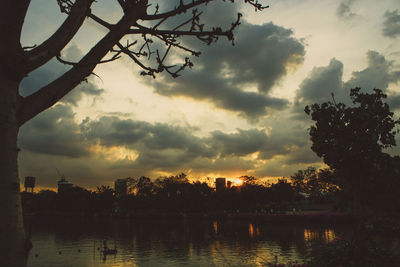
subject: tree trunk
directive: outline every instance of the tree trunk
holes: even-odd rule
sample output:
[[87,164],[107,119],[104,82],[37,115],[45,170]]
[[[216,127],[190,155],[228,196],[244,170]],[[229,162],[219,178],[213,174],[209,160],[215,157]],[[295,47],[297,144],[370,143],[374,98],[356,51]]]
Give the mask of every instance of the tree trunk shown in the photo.
[[20,97],[18,93],[18,89],[19,81],[11,80],[8,75],[0,72],[0,217],[0,266],[26,266],[27,258],[30,247],[30,241],[26,239],[23,224],[20,190],[20,185],[18,173],[18,166],[17,159],[18,155],[17,138],[19,128],[18,115],[18,109],[20,102]]

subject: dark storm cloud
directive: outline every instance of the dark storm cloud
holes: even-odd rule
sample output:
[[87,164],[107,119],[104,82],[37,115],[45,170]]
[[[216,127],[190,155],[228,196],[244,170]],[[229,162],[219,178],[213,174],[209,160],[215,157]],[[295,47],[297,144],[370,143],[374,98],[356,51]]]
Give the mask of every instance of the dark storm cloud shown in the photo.
[[[229,28],[232,22],[236,20],[239,5],[237,3],[235,4],[230,1],[212,1],[212,2],[195,7],[200,12],[204,12],[200,17],[200,23],[204,23],[206,27],[212,28],[213,27],[220,27]],[[161,24],[168,28],[174,27],[180,25],[184,21],[192,16],[192,12],[188,12],[169,18],[165,23]],[[153,7],[158,3],[160,13],[170,11],[174,9],[180,4],[180,0],[172,0],[168,1],[157,1],[153,6]],[[185,4],[189,2],[184,0]],[[150,4],[153,1],[149,1]]]
[[257,159],[267,160],[279,155],[286,155],[292,153],[295,149],[292,147],[306,146],[307,142],[306,130],[302,126],[292,122],[291,125],[283,126],[286,128],[278,129],[281,125],[274,127],[268,132],[264,129],[253,129],[245,130],[239,129],[234,133],[227,134],[219,131],[215,131],[211,133],[208,142],[215,151],[218,151],[219,155],[223,158],[231,156],[238,157],[246,156],[258,152]]
[[151,135],[144,139],[144,143],[146,147],[154,150],[167,149],[177,149],[186,151],[188,155],[189,154],[195,156],[200,156],[211,157],[216,153],[210,150],[209,146],[205,144],[201,138],[194,136],[190,129],[181,127],[173,126],[165,124],[158,123],[153,126],[151,131]]
[[336,93],[341,92],[343,85],[342,79],[343,71],[343,64],[339,61],[335,59],[332,59],[327,67],[315,67],[311,72],[308,78],[302,81],[300,85],[300,89],[296,97],[299,99],[306,99],[311,101],[315,101],[328,100],[331,92]]
[[226,133],[219,131],[213,131],[208,136],[201,138],[196,136],[190,127],[186,128],[159,123],[153,124],[141,121],[125,120],[115,117],[103,117],[95,121],[89,121],[82,123],[81,128],[89,142],[111,147],[116,146],[122,146],[137,151],[138,157],[133,161],[125,161],[123,165],[138,168],[164,170],[175,170],[179,168],[201,169],[205,168],[202,164],[209,164],[209,168],[216,170],[237,161],[243,166],[248,166],[255,164],[255,160],[246,160],[242,158],[258,152],[257,160],[271,159],[278,155],[287,155],[294,154],[286,164],[293,164],[297,161],[301,163],[315,161],[315,157],[308,155],[306,158],[304,151],[308,148],[306,128],[301,125],[292,123],[283,129],[273,128],[269,133],[264,129],[251,129],[247,130],[239,129],[232,133]]
[[245,92],[235,86],[236,85],[229,86],[228,81],[224,82],[224,79],[219,78],[215,72],[210,72],[207,70],[196,72],[196,71],[185,73],[185,77],[180,77],[179,80],[170,81],[165,84],[165,80],[161,82],[157,81],[154,84],[156,92],[162,95],[169,96],[185,96],[201,100],[206,100],[212,103],[218,108],[224,109],[238,113],[242,116],[250,118],[254,118],[265,115],[267,112],[266,108],[269,107],[277,109],[282,109],[287,105],[287,101],[283,99],[272,98],[256,92]]
[[268,137],[268,146],[264,147],[260,152],[259,157],[261,159],[268,160],[273,158],[276,156],[282,156],[290,154],[294,149],[294,147],[302,147],[307,145],[307,139],[308,139],[306,127],[301,123],[293,121],[287,118],[282,119],[284,120],[279,120],[274,123],[269,132]]
[[298,164],[308,164],[319,163],[321,162],[321,158],[316,155],[311,149],[311,144],[308,144],[302,147],[296,147],[290,151],[283,161],[284,163],[289,165]]
[[[259,26],[244,23],[237,32],[237,45],[233,47],[223,40],[209,48],[199,49],[204,52],[195,64],[195,68],[187,72],[184,76],[174,79],[165,76],[154,82],[155,91],[160,94],[168,96],[187,96],[195,99],[206,100],[212,103],[217,107],[235,112],[250,119],[255,119],[266,114],[268,109],[283,109],[288,104],[287,100],[268,96],[268,92],[286,73],[289,67],[298,65],[303,61],[304,47],[299,41],[291,37],[291,31],[270,23]],[[246,91],[251,88],[256,88],[252,91]]]
[[290,153],[292,144],[304,145],[305,141],[297,140],[297,136],[288,140],[280,131],[273,131],[270,136],[265,129],[252,129],[246,130],[238,129],[233,133],[224,133],[220,131],[211,132],[208,136],[200,138],[196,136],[190,127],[182,127],[159,123],[153,124],[145,122],[130,120],[125,120],[115,117],[103,117],[95,121],[86,121],[81,124],[81,129],[90,143],[94,143],[109,147],[120,146],[134,150],[139,156],[134,160],[126,160],[118,165],[144,169],[171,171],[181,168],[191,169],[202,172],[205,167],[202,165],[208,163],[210,168],[217,171],[219,167],[224,168],[236,161],[243,168],[255,164],[255,161],[241,158],[259,152],[259,159],[269,159],[277,155],[282,155]]
[[85,135],[88,140],[95,141],[104,146],[132,146],[145,137],[149,135],[149,130],[151,127],[150,123],[139,121],[134,121],[129,119],[125,120],[122,120],[117,117],[102,117],[96,121],[91,121],[85,120],[81,125],[81,129],[85,134]]
[[309,75],[300,85],[295,98],[294,105],[295,114],[300,118],[308,119],[304,112],[304,106],[316,103],[320,103],[332,100],[331,93],[334,93],[336,101],[349,104],[349,89],[357,87],[361,87],[364,92],[371,92],[375,87],[387,92],[390,83],[397,83],[400,79],[400,75],[399,71],[394,70],[395,67],[392,61],[387,60],[384,56],[375,51],[369,51],[366,53],[367,61],[367,67],[360,71],[354,71],[350,79],[346,82],[342,81],[343,69],[343,64],[339,61],[335,59],[331,60],[328,66],[324,67],[317,67],[313,69]]
[[396,38],[396,37],[400,36],[400,15],[398,10],[397,9],[393,11],[391,11],[387,10],[384,15],[384,19],[383,28],[382,32],[384,36],[392,38]]
[[125,146],[134,149],[138,149],[142,152],[149,150],[161,151],[162,150],[173,149],[185,151],[191,154],[195,154],[199,156],[208,156],[210,153],[201,139],[192,134],[191,129],[177,126],[173,126],[163,123],[152,124],[141,121],[136,121],[129,119],[121,119],[117,117],[103,117],[96,121],[89,121],[82,123],[81,128],[87,139],[104,146]]
[[139,155],[135,162],[132,166],[136,166],[145,169],[169,171],[175,170],[182,167],[187,163],[192,161],[195,157],[193,155],[191,156],[181,150],[176,150],[170,149],[172,150],[142,150]]
[[87,148],[82,135],[80,134],[79,125],[74,122],[74,114],[69,106],[61,104],[58,104],[52,108],[43,112],[33,119],[23,125],[20,130],[19,139],[19,145],[22,150],[27,150],[35,153],[65,156],[70,157],[80,157],[89,155]]
[[122,146],[137,151],[138,157],[133,161],[126,160],[117,164],[123,167],[139,168],[143,170],[162,170],[166,171],[178,168],[197,157],[201,157],[202,145],[200,139],[192,135],[189,130],[181,127],[176,127],[165,124],[152,124],[141,121],[136,121],[129,119],[121,119],[117,117],[103,117],[95,121],[89,121],[82,123],[81,128],[90,142],[94,142],[103,146]]
[[227,134],[219,131],[215,131],[211,133],[210,143],[215,150],[219,152],[223,156],[232,155],[239,156],[243,156],[254,153],[258,151],[263,150],[268,144],[268,137],[266,134],[265,130],[261,130],[255,129],[245,130],[237,129],[237,133]]
[[[305,51],[304,45],[298,40],[294,38],[291,30],[269,23],[262,25],[252,25],[243,21],[235,32],[235,47],[224,37],[210,46],[205,45],[195,38],[188,38],[183,40],[186,46],[202,53],[200,57],[193,59],[195,64],[194,68],[185,72],[183,76],[173,80],[167,75],[162,75],[152,83],[156,92],[165,96],[184,96],[209,102],[218,108],[232,111],[252,121],[266,114],[269,109],[282,109],[288,105],[287,100],[269,96],[270,89],[279,82],[282,77],[286,75],[287,71],[294,68],[303,62]],[[238,6],[229,2],[216,1],[198,8],[205,13],[201,17],[201,22],[210,28],[215,27],[229,28],[232,22],[237,18]],[[167,20],[166,26],[172,27],[178,25],[181,19]]]
[[[53,81],[59,77],[64,73],[69,70],[68,66],[60,63],[55,59],[53,59],[38,69],[29,74],[29,76],[22,81],[20,89],[20,94],[23,96],[27,96],[37,91],[37,90]],[[93,97],[97,97],[101,95],[104,91],[103,89],[97,87],[94,83],[90,82],[90,77],[89,80],[83,82],[64,97],[59,101],[61,102],[70,104],[75,105],[81,100],[84,95],[88,95]],[[73,45],[64,51],[63,58],[72,61],[78,61],[82,54],[80,50],[77,46]]]
[[130,120],[122,120],[116,117],[103,117],[96,121],[90,122],[85,122],[82,126],[82,130],[90,142],[94,142],[104,146],[122,146],[137,151],[138,157],[133,161],[125,161],[123,166],[144,170],[155,170],[172,171],[187,166],[196,159],[201,158],[210,158],[215,156],[216,152],[202,139],[194,135],[190,127],[187,128],[160,123],[152,124],[146,122]]
[[339,5],[337,8],[336,13],[339,18],[347,20],[351,20],[357,17],[357,13],[356,15],[353,11],[352,13],[351,7],[354,3],[357,0],[343,0]]
[[255,168],[255,162],[252,160],[248,160],[237,157],[232,156],[228,156],[228,157],[213,159],[202,158],[198,160],[192,162],[189,167],[197,172],[203,173],[207,174],[211,172],[220,173],[234,173],[238,174],[240,172],[244,173]]
[[339,61],[335,59],[332,59],[327,67],[315,67],[311,72],[307,78],[302,81],[296,94],[296,97],[294,103],[294,112],[297,119],[308,119],[304,111],[304,107],[310,104],[323,102],[331,100],[331,93],[333,93],[340,98],[343,96],[343,84],[342,80],[343,70],[343,64]]
[[376,88],[378,88],[385,91],[389,86],[389,82],[397,82],[400,78],[399,72],[393,71],[393,62],[388,60],[382,55],[375,51],[367,51],[367,68],[361,71],[352,73],[352,78],[345,83],[345,88],[349,88],[360,87],[365,90],[370,90]]
[[[119,172],[123,170],[133,172],[139,175],[153,175],[157,171],[163,171],[176,172],[190,170],[198,173],[221,172],[243,172],[256,169],[258,160],[273,159],[278,155],[299,154],[298,158],[294,155],[286,164],[293,164],[297,160],[301,162],[310,161],[299,152],[306,142],[300,140],[300,135],[294,128],[299,128],[293,124],[293,129],[287,128],[281,131],[273,130],[269,133],[264,129],[252,129],[246,130],[238,129],[232,133],[224,133],[216,130],[205,137],[196,137],[194,128],[168,125],[164,123],[151,123],[115,117],[104,117],[94,120],[85,119],[79,126],[74,120],[74,115],[70,106],[60,104],[43,113],[22,127],[20,137],[20,145],[23,151],[27,151],[42,157],[53,155],[64,156],[68,158],[82,161],[82,166],[89,166],[93,164],[101,164],[106,172],[114,171]],[[135,151],[137,158],[127,157],[123,159],[112,159],[96,155],[90,148],[94,145],[106,148],[121,147]],[[59,168],[67,168],[64,161],[59,161]],[[246,157],[254,153],[258,153],[258,157],[253,159]],[[291,132],[285,136],[282,131]],[[95,172],[91,168],[89,172]]]
[[[400,94],[395,94],[393,95],[389,95],[389,98],[388,96],[387,101],[391,110],[399,110],[400,108]],[[400,145],[399,142],[398,144]]]

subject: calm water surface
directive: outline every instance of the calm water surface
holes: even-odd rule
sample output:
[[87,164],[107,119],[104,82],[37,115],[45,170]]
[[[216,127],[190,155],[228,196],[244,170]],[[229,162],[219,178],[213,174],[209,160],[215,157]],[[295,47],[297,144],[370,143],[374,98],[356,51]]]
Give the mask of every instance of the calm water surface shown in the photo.
[[[265,266],[267,262],[273,262],[276,255],[280,263],[286,263],[290,261],[302,261],[312,241],[330,242],[336,237],[342,237],[347,235],[350,227],[323,225],[312,225],[276,224],[246,221],[229,221],[180,219],[149,220],[66,218],[60,217],[33,217],[27,219],[26,226],[31,235],[33,245],[27,265],[31,267],[56,266],[227,266]],[[104,256],[102,252],[104,239],[109,248],[117,249],[117,254]]]

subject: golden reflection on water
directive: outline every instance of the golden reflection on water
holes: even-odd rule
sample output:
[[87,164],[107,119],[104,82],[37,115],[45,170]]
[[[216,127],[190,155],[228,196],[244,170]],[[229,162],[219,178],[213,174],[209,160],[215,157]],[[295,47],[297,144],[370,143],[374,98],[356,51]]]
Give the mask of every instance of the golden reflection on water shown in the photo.
[[[101,266],[107,267],[116,266],[181,266],[195,267],[204,266],[267,266],[277,261],[281,263],[292,261],[302,261],[304,253],[309,247],[307,242],[318,241],[329,243],[338,237],[343,237],[343,230],[339,228],[312,225],[308,226],[284,226],[259,222],[214,220],[208,221],[185,221],[185,224],[178,224],[174,221],[165,221],[161,222],[149,220],[130,222],[116,220],[104,221],[83,221],[54,219],[51,223],[42,218],[35,226],[32,237],[34,245],[29,257],[29,266],[33,267],[52,266],[62,266],[67,261],[72,266],[86,266],[90,267]],[[118,249],[118,255],[109,255],[103,261],[102,249],[104,238],[109,240],[109,247]],[[118,231],[112,233],[109,229],[113,229],[114,225],[118,226]],[[56,224],[57,227],[49,227],[50,223]]]
[[260,230],[258,226],[253,227],[255,226],[251,223],[249,223],[248,228],[249,235],[252,239],[255,236],[260,236]]
[[326,229],[324,232],[324,241],[325,239],[327,243],[329,243],[333,241],[336,237],[335,232],[331,229]]
[[217,234],[218,234],[218,222],[216,221],[214,221],[213,224],[214,233]]
[[[218,259],[220,259],[221,255],[224,256],[223,252],[221,250],[221,244],[219,240],[217,240],[211,244],[210,249],[209,259],[212,261],[214,266],[218,266]],[[214,225],[217,225],[217,222],[214,222]]]
[[304,240],[307,242],[311,241],[315,241],[320,240],[326,243],[331,243],[336,237],[335,231],[332,229],[326,229],[322,232],[317,230],[305,229],[304,230]]
[[253,224],[250,223],[249,226],[249,235],[250,237],[254,237],[254,229]]

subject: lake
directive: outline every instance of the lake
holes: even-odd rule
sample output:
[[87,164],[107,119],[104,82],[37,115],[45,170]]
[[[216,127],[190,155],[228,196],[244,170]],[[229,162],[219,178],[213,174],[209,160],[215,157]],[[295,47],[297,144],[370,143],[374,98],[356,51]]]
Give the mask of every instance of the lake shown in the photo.
[[[292,261],[302,262],[311,245],[315,242],[321,242],[330,243],[334,238],[347,236],[352,229],[343,225],[290,224],[259,222],[253,222],[249,220],[174,219],[146,220],[103,218],[67,217],[58,216],[48,217],[33,217],[26,218],[26,229],[30,234],[33,245],[28,260],[28,266],[34,267],[55,266],[227,266],[265,266],[267,262],[274,262],[277,257],[279,263],[286,263]],[[104,256],[102,252],[104,240],[108,248],[117,250],[117,254]]]

